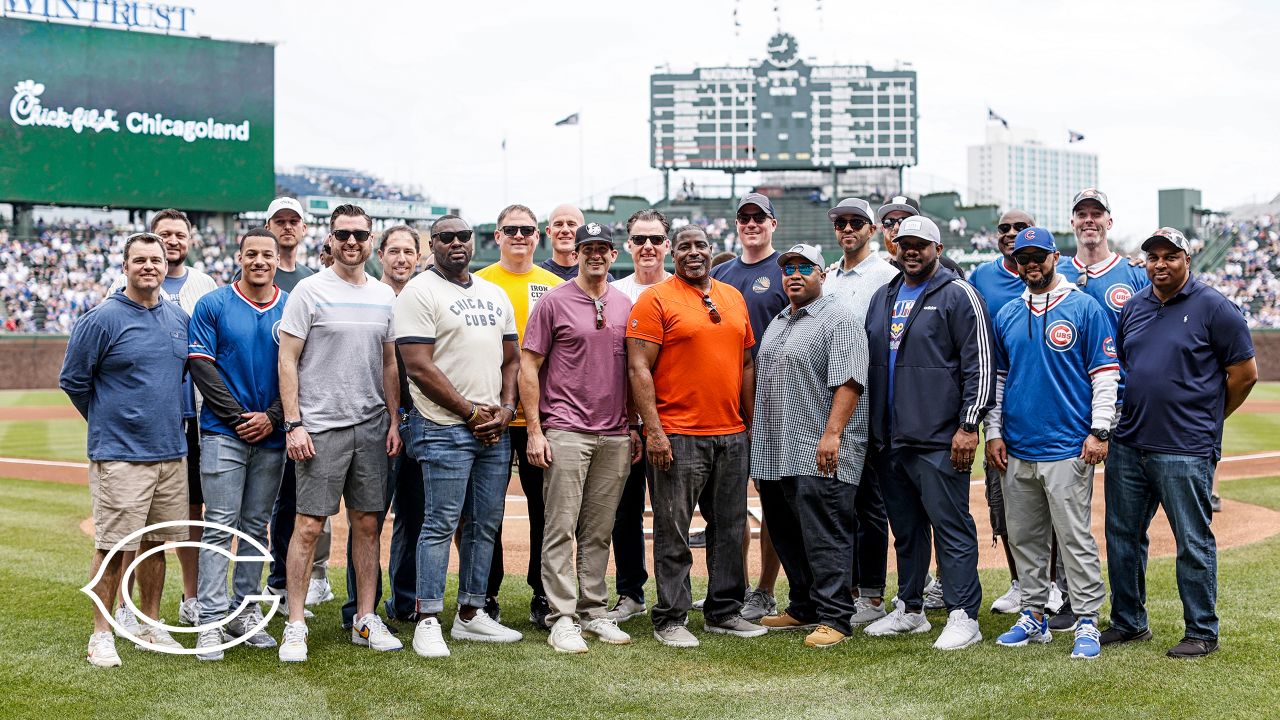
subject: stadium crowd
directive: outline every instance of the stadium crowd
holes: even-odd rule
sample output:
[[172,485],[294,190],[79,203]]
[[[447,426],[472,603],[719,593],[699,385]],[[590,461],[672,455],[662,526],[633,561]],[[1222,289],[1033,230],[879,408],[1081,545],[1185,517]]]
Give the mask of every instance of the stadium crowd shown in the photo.
[[1251,327],[1268,328],[1280,328],[1280,226],[1272,215],[1265,214],[1246,220],[1216,222],[1206,228],[1206,233],[1231,244],[1222,267],[1218,270],[1202,273],[1200,277],[1241,308]]

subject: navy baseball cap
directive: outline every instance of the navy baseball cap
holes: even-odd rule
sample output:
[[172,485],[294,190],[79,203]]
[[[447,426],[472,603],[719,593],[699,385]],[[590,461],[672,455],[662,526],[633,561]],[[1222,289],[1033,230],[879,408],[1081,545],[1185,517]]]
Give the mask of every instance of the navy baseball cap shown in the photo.
[[741,212],[742,208],[747,205],[752,204],[756,205],[770,217],[776,219],[775,211],[769,198],[763,194],[752,192],[743,196],[737,205],[736,212]]
[[1033,248],[1043,249],[1048,252],[1057,252],[1055,239],[1050,231],[1041,227],[1028,227],[1018,233],[1012,252],[1016,253],[1022,249]]
[[575,235],[575,248],[585,243],[592,242],[602,242],[608,244],[611,248],[615,246],[609,226],[593,222],[589,222],[577,228]]

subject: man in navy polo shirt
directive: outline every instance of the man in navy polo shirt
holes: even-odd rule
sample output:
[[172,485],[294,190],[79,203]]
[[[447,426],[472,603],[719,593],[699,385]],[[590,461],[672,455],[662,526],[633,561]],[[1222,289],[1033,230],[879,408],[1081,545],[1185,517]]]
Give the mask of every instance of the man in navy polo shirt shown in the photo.
[[1219,627],[1215,609],[1217,576],[1216,543],[1211,528],[1210,494],[1216,463],[1220,457],[1223,421],[1245,401],[1258,376],[1250,334],[1240,310],[1220,294],[1189,276],[1190,243],[1179,231],[1165,227],[1154,232],[1141,246],[1147,257],[1146,271],[1153,285],[1138,292],[1122,311],[1116,340],[1119,359],[1127,377],[1126,397],[1106,468],[1106,539],[1112,595],[1111,627],[1101,634],[1102,645],[1151,639],[1146,610],[1145,575],[1149,525],[1158,507],[1164,507],[1177,545],[1177,581],[1184,612],[1185,636],[1167,655],[1176,658],[1199,657],[1217,651]]

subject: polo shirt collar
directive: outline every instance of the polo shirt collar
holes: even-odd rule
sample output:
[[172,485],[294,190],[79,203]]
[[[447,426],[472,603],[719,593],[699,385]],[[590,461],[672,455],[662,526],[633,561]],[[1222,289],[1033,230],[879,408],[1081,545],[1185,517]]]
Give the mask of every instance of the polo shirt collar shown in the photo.
[[844,263],[843,256],[836,262],[836,272],[837,276],[842,276],[852,274],[862,276],[869,272],[878,262],[884,262],[873,252],[868,255],[862,262],[847,271],[842,268]]

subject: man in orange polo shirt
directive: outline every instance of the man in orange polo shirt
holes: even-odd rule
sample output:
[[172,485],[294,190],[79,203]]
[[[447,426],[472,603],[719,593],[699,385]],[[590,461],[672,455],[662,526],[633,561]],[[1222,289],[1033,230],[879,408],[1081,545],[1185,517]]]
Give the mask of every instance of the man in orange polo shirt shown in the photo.
[[707,632],[746,637],[762,636],[766,629],[740,617],[746,587],[741,540],[746,519],[746,491],[750,451],[746,432],[754,402],[754,367],[750,348],[755,344],[745,300],[734,287],[710,278],[711,246],[704,232],[698,226],[685,226],[672,241],[675,275],[641,294],[632,309],[627,329],[629,378],[634,406],[642,417],[648,438],[648,459],[653,470],[651,496],[654,513],[654,556],[658,601],[652,613],[655,639],[671,647],[694,647],[700,643],[685,627],[692,600],[689,577],[692,560],[687,533],[696,502],[707,519],[707,558],[710,575],[704,614]]

